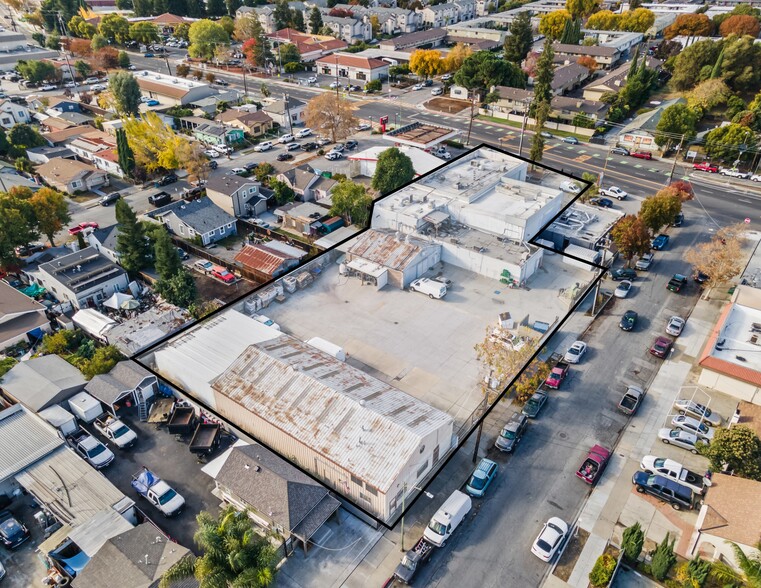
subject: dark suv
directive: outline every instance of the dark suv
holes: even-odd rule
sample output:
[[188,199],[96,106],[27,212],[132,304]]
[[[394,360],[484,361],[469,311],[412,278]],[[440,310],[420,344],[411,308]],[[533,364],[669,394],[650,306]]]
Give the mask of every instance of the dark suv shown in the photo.
[[683,486],[674,480],[658,475],[651,475],[642,471],[638,471],[633,475],[632,482],[636,487],[637,492],[650,494],[662,501],[670,504],[676,510],[693,509],[695,506],[691,489]]
[[520,413],[514,413],[510,418],[506,425],[502,429],[495,443],[496,448],[501,451],[512,452],[516,447],[525,431],[528,421],[528,417]]
[[164,186],[178,181],[178,176],[173,173],[169,173],[161,178],[155,183],[155,187]]
[[14,549],[31,537],[28,529],[16,519],[10,511],[3,509],[0,513],[0,540],[7,549]]

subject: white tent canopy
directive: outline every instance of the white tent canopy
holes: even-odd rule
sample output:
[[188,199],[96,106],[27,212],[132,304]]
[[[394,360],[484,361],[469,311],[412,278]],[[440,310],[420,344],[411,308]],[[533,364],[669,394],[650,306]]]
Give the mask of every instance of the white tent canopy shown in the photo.
[[119,292],[115,292],[112,296],[103,303],[106,307],[119,310],[118,309],[122,308],[122,304],[125,302],[134,299],[131,295]]
[[117,322],[102,314],[92,309],[83,309],[74,314],[72,318],[73,323],[86,332],[98,337],[103,337]]

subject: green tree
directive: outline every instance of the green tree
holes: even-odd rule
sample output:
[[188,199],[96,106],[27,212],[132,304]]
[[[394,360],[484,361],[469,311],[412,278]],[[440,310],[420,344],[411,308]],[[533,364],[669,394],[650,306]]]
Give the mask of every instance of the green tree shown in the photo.
[[92,69],[89,63],[83,60],[78,60],[73,64],[76,71],[80,78],[85,78],[91,73]]
[[679,103],[670,106],[664,110],[656,126],[655,143],[662,148],[664,145],[678,143],[681,136],[684,136],[684,141],[688,141],[694,138],[696,134],[696,128],[699,118],[695,111],[685,104]]
[[645,535],[638,521],[628,527],[623,531],[622,538],[622,547],[625,559],[630,563],[635,563],[638,559],[642,551]]
[[533,43],[533,34],[531,22],[531,13],[528,11],[520,12],[511,23],[509,29],[509,34],[506,38],[504,44],[504,57],[506,61],[519,65],[525,59],[529,52]]
[[208,16],[213,17],[215,16],[220,17],[225,14],[227,10],[224,0],[207,0],[206,9]]
[[99,33],[104,36],[107,40],[121,44],[127,42],[130,38],[130,25],[127,19],[117,14],[106,14],[101,20],[98,29]]
[[50,243],[51,247],[55,246],[54,238],[56,233],[60,231],[66,223],[70,222],[71,218],[68,212],[68,206],[63,194],[51,188],[43,187],[34,194],[29,201],[34,213],[39,231],[47,237]]
[[14,249],[18,246],[27,245],[39,237],[39,233],[30,200],[32,193],[28,188],[21,189],[13,188],[7,193],[0,192],[0,265],[4,268],[17,265],[18,261]]
[[33,40],[41,47],[45,47],[45,37],[44,33],[36,32],[31,35]]
[[142,44],[147,45],[158,42],[160,38],[157,27],[152,23],[145,21],[140,21],[129,25],[128,33],[131,40],[135,41]]
[[55,33],[51,33],[46,40],[45,44],[47,48],[57,51],[61,49],[61,37]]
[[174,30],[174,34],[175,38],[187,41],[189,41],[189,25],[186,23],[182,23],[177,25]]
[[752,429],[744,425],[735,425],[728,429],[717,428],[715,435],[710,444],[701,446],[701,454],[707,457],[711,463],[711,468],[715,471],[730,471],[741,477],[761,481],[761,441]]
[[590,16],[586,25],[588,29],[595,30],[618,30],[621,22],[621,14],[615,13],[610,10],[601,10]]
[[104,374],[110,372],[119,361],[126,359],[119,350],[119,349],[112,345],[108,345],[96,349],[90,360],[84,364],[82,370],[86,378],[90,379],[96,375]]
[[11,154],[18,156],[22,154],[28,149],[42,146],[48,143],[37,130],[29,125],[25,124],[15,124],[8,133],[7,138],[12,147]]
[[629,263],[634,256],[640,256],[650,250],[650,234],[647,228],[639,217],[632,215],[626,215],[615,225],[611,231],[611,237],[616,246],[624,259]]
[[395,147],[391,147],[383,151],[380,155],[376,166],[376,170],[371,183],[372,188],[378,192],[383,196],[390,194],[414,179],[415,173],[411,159],[405,154]]
[[726,39],[723,48],[721,66],[722,78],[734,92],[757,92],[761,84],[761,69],[758,65],[761,61],[761,47],[755,43],[755,38],[748,35],[741,37],[733,35]]
[[727,542],[732,548],[739,571],[723,562],[714,562],[712,566],[711,575],[725,586],[742,586],[745,588],[761,588],[761,558],[758,554],[761,549],[761,540],[754,545],[756,553],[748,555],[736,544],[731,542]]
[[117,153],[119,165],[125,174],[131,177],[134,172],[135,166],[135,161],[134,154],[129,144],[125,130],[120,128],[116,130],[117,149]]
[[291,12],[292,13],[291,24],[293,28],[302,33],[306,31],[306,27],[304,18],[303,11],[298,9],[292,9]]
[[211,59],[216,55],[218,48],[228,46],[230,41],[229,35],[221,25],[213,21],[206,19],[202,19],[191,24],[189,32],[190,45],[188,50],[191,57],[207,59]]
[[349,180],[342,180],[333,190],[331,194],[331,199],[332,205],[330,210],[331,214],[344,217],[349,223],[361,227],[366,227],[369,220],[370,211],[372,203],[372,198],[367,192],[365,185],[355,183]]
[[288,0],[277,0],[274,4],[274,9],[272,17],[274,22],[274,26],[275,30],[281,30],[289,27],[291,19],[291,12],[289,7]]
[[96,53],[102,49],[108,46],[107,38],[100,34],[97,34],[92,37],[91,43],[91,47],[92,51]]
[[616,559],[609,554],[604,554],[598,557],[592,570],[588,575],[589,583],[595,588],[603,588],[607,587],[613,575],[616,565]]
[[130,67],[131,61],[128,55],[125,51],[119,51],[118,56],[118,63],[119,67],[126,69]]
[[[218,22],[224,29],[230,38],[233,34],[235,27],[233,19],[229,16],[225,14]],[[228,0],[228,4],[231,1],[235,2],[236,0]]]
[[80,344],[84,338],[82,331],[75,329],[71,330],[64,329],[52,334],[47,334],[43,336],[43,350],[45,354],[51,354],[62,355],[73,352]]
[[279,205],[285,204],[291,202],[295,199],[295,193],[292,188],[282,181],[278,180],[272,180],[270,183],[270,187],[274,193],[276,203]]
[[525,88],[526,80],[526,74],[516,65],[502,59],[498,55],[485,51],[479,51],[466,58],[461,67],[454,75],[454,83],[470,90],[477,90],[483,98],[492,86],[507,86],[521,88]]
[[156,232],[156,237],[154,245],[154,266],[161,280],[168,280],[182,269],[182,264],[178,254],[177,248],[174,244],[168,232],[162,226],[162,230]]
[[118,113],[129,116],[130,115],[138,115],[141,98],[141,92],[137,81],[131,73],[127,71],[117,71],[110,76],[109,81],[109,89],[113,97],[115,107]]
[[[721,127],[715,128],[706,135],[705,146],[707,153],[712,157],[722,159],[729,161],[733,161],[741,157],[747,157],[748,153],[747,150],[756,144],[756,137],[754,132],[749,128],[733,123]],[[741,151],[745,152],[743,156],[739,155]]]
[[272,55],[270,42],[261,24],[257,18],[250,18],[246,21],[250,24],[248,25],[249,32],[252,36],[243,43],[242,49],[249,62],[259,67],[264,67],[268,61],[272,59]]
[[563,32],[567,21],[572,20],[571,14],[566,9],[561,9],[541,15],[538,29],[539,33],[545,35],[549,42],[559,39]]
[[[716,43],[710,40],[703,40],[692,44],[679,53],[675,58],[672,70],[672,77],[668,83],[674,90],[681,91],[689,90],[702,80],[700,75],[704,67],[711,66],[711,71],[720,51],[720,43]],[[710,76],[710,72],[706,77]]]
[[129,272],[134,273],[148,265],[150,252],[149,244],[145,237],[143,226],[138,222],[135,214],[131,207],[123,198],[116,202],[115,209],[116,219],[119,226],[116,249],[120,256],[120,264]]
[[599,0],[566,0],[566,10],[571,14],[574,19],[579,18],[585,18],[591,15],[599,9]]
[[158,588],[169,588],[175,581],[194,576],[199,582],[201,588],[223,588],[232,587],[265,588],[273,582],[276,569],[277,557],[274,549],[267,539],[254,532],[251,521],[246,512],[237,512],[233,506],[227,506],[216,519],[206,511],[202,511],[196,518],[198,527],[194,539],[202,555],[195,559],[185,558],[170,568],[162,578]]
[[537,62],[536,74],[534,77],[534,100],[533,98],[534,111],[541,103],[545,102],[549,105],[552,98],[552,84],[554,77],[554,50],[551,43],[545,43],[543,49]]
[[671,539],[668,532],[662,542],[656,548],[652,555],[651,568],[653,576],[656,580],[661,581],[665,579],[676,560],[673,550],[675,539]]
[[300,63],[301,59],[301,56],[297,47],[294,44],[288,43],[280,46],[280,59],[284,65],[291,63]]
[[681,583],[680,585],[686,588],[702,588],[708,578],[712,567],[710,562],[704,560],[697,554],[693,559],[678,566],[675,576],[676,581]]
[[647,198],[642,202],[639,213],[639,216],[643,224],[654,234],[658,232],[661,228],[669,224],[681,210],[682,206],[681,200],[678,195],[664,194],[658,194]]
[[309,21],[310,33],[314,35],[318,34],[323,25],[323,20],[319,9],[317,6],[313,6],[310,12]]
[[276,172],[275,168],[268,162],[261,162],[256,168],[254,175],[259,182],[264,182],[271,176]]
[[39,83],[46,80],[50,80],[54,79],[56,72],[55,66],[51,63],[42,61],[33,61],[19,60],[16,67],[23,78],[31,82]]

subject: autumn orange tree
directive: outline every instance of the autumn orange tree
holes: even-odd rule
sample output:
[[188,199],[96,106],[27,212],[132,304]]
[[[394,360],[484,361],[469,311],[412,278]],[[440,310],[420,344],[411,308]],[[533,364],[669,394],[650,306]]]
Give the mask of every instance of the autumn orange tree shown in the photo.
[[621,219],[611,231],[611,237],[622,257],[626,260],[628,265],[635,256],[640,256],[649,251],[651,238],[649,230],[642,220],[638,216],[632,215],[626,215]]
[[329,136],[333,142],[346,138],[351,134],[359,122],[353,113],[354,108],[347,100],[331,92],[318,95],[308,102],[305,112],[306,125],[324,136]]
[[675,21],[664,30],[664,38],[671,39],[677,36],[683,35],[690,36],[710,36],[713,28],[713,24],[710,18],[704,14],[682,14],[676,17]]
[[443,62],[440,51],[431,49],[427,50],[421,49],[417,49],[410,55],[409,66],[410,70],[417,75],[427,78],[431,77],[439,73],[443,68]]
[[694,199],[694,191],[692,186],[689,182],[682,180],[678,180],[673,182],[666,187],[659,190],[656,194],[656,196],[661,196],[665,195],[670,196],[674,195],[678,197],[682,203]]
[[443,60],[442,69],[443,72],[454,72],[458,70],[469,56],[473,54],[471,47],[462,43],[457,43],[449,52]]
[[536,350],[538,345],[533,339],[522,341],[519,345],[517,339],[510,331],[499,326],[495,327],[489,326],[486,330],[484,340],[475,346],[476,358],[480,361],[482,369],[481,387],[488,404],[492,403],[508,382],[522,370]]
[[56,233],[60,231],[66,223],[70,222],[71,218],[68,212],[68,205],[63,194],[49,187],[43,187],[36,192],[29,200],[29,204],[31,205],[39,231],[47,237],[50,243],[51,247],[55,246],[54,238]]
[[721,23],[719,28],[719,32],[722,37],[727,37],[730,35],[735,34],[740,36],[749,35],[756,39],[761,31],[761,24],[756,17],[748,15],[732,15]]
[[580,65],[587,68],[589,70],[590,74],[597,70],[599,64],[594,58],[590,56],[583,55],[577,58],[577,63]]
[[685,260],[692,265],[696,271],[705,274],[709,278],[704,282],[705,298],[709,296],[711,290],[718,285],[726,282],[739,275],[743,268],[742,259],[742,249],[746,227],[742,222],[722,228],[717,232],[711,241],[694,246],[685,253]]

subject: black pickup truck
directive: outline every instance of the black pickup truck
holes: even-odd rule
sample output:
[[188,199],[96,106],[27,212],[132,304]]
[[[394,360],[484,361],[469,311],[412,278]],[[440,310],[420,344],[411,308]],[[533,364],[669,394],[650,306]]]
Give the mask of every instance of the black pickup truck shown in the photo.
[[148,199],[149,203],[156,207],[160,207],[172,202],[172,197],[168,192],[162,191],[151,195]]

